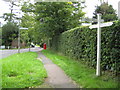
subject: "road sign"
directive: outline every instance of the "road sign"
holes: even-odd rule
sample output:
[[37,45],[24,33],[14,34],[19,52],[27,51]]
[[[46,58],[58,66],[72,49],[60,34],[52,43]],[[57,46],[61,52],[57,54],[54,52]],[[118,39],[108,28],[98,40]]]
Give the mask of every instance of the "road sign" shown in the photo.
[[[102,23],[101,22],[100,27],[105,27],[110,26],[114,23],[112,22],[105,22],[107,23]],[[93,28],[97,28],[98,26],[98,24],[94,24],[96,25],[92,25],[88,28],[92,29]]]
[[[99,20],[92,18],[92,21],[97,22]],[[102,20],[101,18],[101,22],[104,22],[103,18]]]
[[[97,22],[98,20],[94,18],[82,18],[81,22],[82,21],[93,22]],[[104,22],[103,18],[102,20],[101,18],[101,23]]]
[[18,29],[23,29],[27,30],[29,28],[25,28],[21,27]]
[[110,26],[114,23],[113,22],[101,23],[101,15],[99,13],[97,16],[98,20],[98,24],[96,25],[92,25],[89,27],[90,29],[95,28],[99,29],[97,31],[97,62],[96,75],[99,76],[100,76],[100,68],[101,54],[101,27],[105,27]]

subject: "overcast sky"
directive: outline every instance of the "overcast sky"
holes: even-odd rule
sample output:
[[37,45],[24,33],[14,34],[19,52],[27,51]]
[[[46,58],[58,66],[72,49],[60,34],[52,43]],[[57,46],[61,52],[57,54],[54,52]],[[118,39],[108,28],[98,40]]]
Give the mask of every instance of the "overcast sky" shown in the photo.
[[[99,4],[98,0],[86,0],[86,5],[87,7],[82,11],[86,12],[86,17],[90,17],[90,19],[93,15],[94,9],[95,11],[95,6],[99,5]],[[10,12],[9,7],[10,9],[9,4],[9,3],[2,0],[0,0],[0,16],[2,16],[4,12],[5,13]],[[111,4],[113,7],[117,12],[116,13],[118,12],[118,1],[120,1],[120,0],[108,0],[108,4]],[[2,19],[0,19],[0,22],[4,23],[4,20]],[[105,1],[106,1],[107,0],[105,0]]]
[[[99,4],[98,0],[86,0],[86,5],[87,7],[84,11],[86,12],[86,16],[91,17],[92,17],[93,13],[95,10],[95,6],[99,5]],[[103,1],[108,1],[108,4],[112,5],[113,7],[116,11],[117,14],[118,12],[118,3],[120,0],[105,0]]]

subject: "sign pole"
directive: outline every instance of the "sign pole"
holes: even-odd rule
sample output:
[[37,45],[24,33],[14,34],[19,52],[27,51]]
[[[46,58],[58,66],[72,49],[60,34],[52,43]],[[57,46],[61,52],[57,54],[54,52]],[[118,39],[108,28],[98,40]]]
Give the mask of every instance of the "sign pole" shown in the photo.
[[97,14],[98,24],[94,25],[92,25],[89,27],[90,29],[95,28],[97,28],[97,61],[96,72],[96,76],[100,76],[100,68],[101,54],[101,27],[105,27],[110,26],[114,23],[112,22],[101,23],[101,14]]
[[98,20],[98,24],[97,37],[97,62],[96,75],[99,76],[100,76],[100,66],[101,52],[101,26],[100,28],[101,20],[101,15],[99,14],[97,14]]
[[20,53],[20,30],[19,28],[18,37],[18,53]]
[[[18,34],[18,53],[20,53],[20,30],[19,28]],[[20,28],[20,19],[19,21],[19,26]],[[20,16],[20,11],[19,13],[19,18]]]

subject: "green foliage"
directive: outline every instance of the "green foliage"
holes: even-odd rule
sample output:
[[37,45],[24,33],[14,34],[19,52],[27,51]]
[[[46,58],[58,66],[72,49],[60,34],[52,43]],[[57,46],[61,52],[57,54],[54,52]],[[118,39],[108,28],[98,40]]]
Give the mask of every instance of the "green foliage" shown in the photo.
[[25,13],[21,20],[21,25],[19,26],[24,27],[29,29],[27,30],[21,30],[21,40],[27,43],[32,42],[33,42],[34,38],[34,37],[36,34],[34,32],[34,23],[35,25],[34,15],[31,14],[33,13]]
[[41,61],[36,59],[37,55],[37,53],[33,52],[27,52],[25,53],[15,54],[1,60],[0,61],[0,67],[2,64],[2,87],[5,88],[25,88],[38,86],[44,82],[44,78],[47,77],[47,74],[45,69]]
[[[97,44],[97,30],[95,29],[90,29],[87,27],[78,27],[73,29],[72,29],[63,33],[59,36],[54,38],[55,39],[51,40],[51,48],[58,51],[63,53],[63,54],[72,58],[74,58],[81,61],[85,62],[88,66],[96,68],[96,64],[97,48],[96,50]],[[120,58],[116,55],[119,55],[120,53],[120,45],[119,47],[120,40],[119,42],[120,34],[120,21],[116,21],[112,26],[106,28],[102,28],[102,35],[101,54],[102,54],[101,61],[101,66],[102,70],[110,70],[115,72],[116,75],[120,69],[120,65],[118,65],[118,62],[120,62]]]
[[14,22],[15,19],[18,19],[14,13],[13,12],[14,8],[13,10],[14,6],[18,6],[17,3],[16,5],[14,1],[8,1],[9,3],[10,9],[10,13],[4,13],[3,16],[4,20],[10,22]]
[[8,22],[7,24],[3,25],[2,30],[2,44],[8,46],[10,46],[12,41],[13,40],[18,37],[18,30],[19,30],[17,25],[14,23]]
[[14,18],[15,14],[9,13],[4,13],[3,17],[5,21],[10,21],[8,22],[13,21],[13,16]]
[[111,76],[105,75],[100,77],[96,77],[95,74],[95,70],[90,68],[86,65],[85,64],[80,62],[73,59],[71,59],[62,55],[61,55],[56,52],[54,52],[50,50],[44,50],[41,52],[53,61],[53,62],[62,68],[69,77],[70,77],[80,85],[80,87],[85,88],[117,88],[117,83]]
[[84,13],[82,11],[80,3],[76,2],[72,3],[71,1],[71,3],[65,2],[36,2],[38,3],[33,4],[35,5],[29,4],[29,6],[27,6],[27,2],[22,8],[23,12],[33,12],[35,14],[35,18],[36,22],[34,28],[35,36],[38,40],[38,38],[42,40],[42,39],[46,40],[47,38],[47,40],[54,37],[54,36],[58,35],[63,32],[75,27],[79,25],[80,25],[79,19],[82,17],[83,17]]
[[105,22],[117,20],[118,19],[117,16],[116,12],[113,8],[112,5],[108,5],[108,3],[102,3],[101,5],[96,7],[96,9],[94,13],[94,17],[92,18],[97,18],[97,13],[101,13],[102,15],[102,17],[100,18],[104,19]]

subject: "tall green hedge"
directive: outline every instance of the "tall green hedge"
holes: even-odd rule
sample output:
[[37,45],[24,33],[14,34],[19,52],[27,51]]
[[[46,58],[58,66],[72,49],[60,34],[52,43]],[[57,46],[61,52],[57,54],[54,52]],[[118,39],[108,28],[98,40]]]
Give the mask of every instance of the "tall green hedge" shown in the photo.
[[[51,48],[58,51],[59,52],[63,53],[65,55],[70,57],[84,62],[88,65],[92,67],[96,68],[97,54],[97,29],[89,29],[89,27],[78,27],[73,29],[72,29],[68,31],[64,32],[59,36],[56,36],[56,37],[52,39],[51,44]],[[118,73],[118,69],[120,70],[120,51],[120,21],[115,21],[113,25],[109,27],[105,27],[101,29],[102,34],[101,37],[102,38],[101,41],[101,68],[104,70],[110,70],[116,72],[116,69]]]

